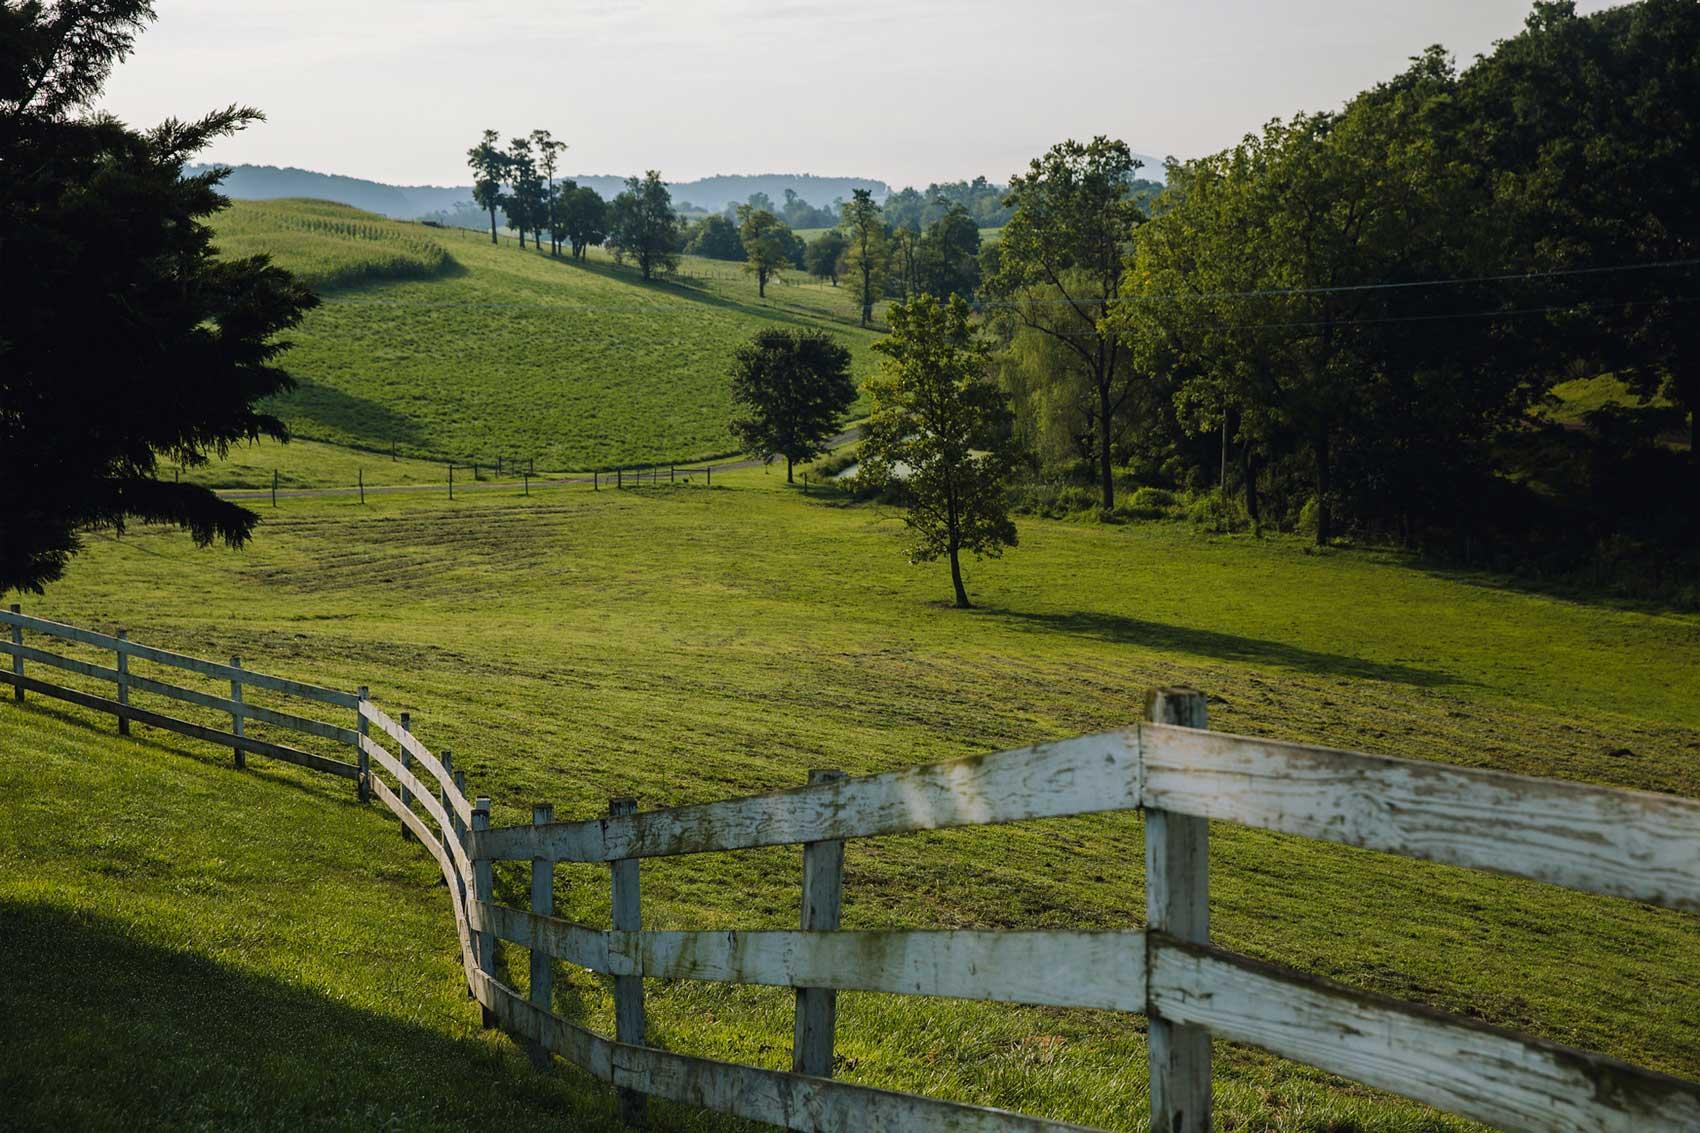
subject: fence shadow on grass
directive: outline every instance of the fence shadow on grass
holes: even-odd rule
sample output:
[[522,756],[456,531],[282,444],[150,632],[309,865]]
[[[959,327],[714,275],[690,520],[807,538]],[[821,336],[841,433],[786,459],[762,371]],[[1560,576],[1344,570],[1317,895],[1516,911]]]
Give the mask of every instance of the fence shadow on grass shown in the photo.
[[139,941],[123,922],[40,903],[0,901],[0,947],[7,956],[30,959],[0,986],[0,1087],[9,1128],[383,1128],[438,1129],[532,1127],[619,1131],[610,1096],[598,1084],[563,1067],[543,1076],[529,1072],[518,1049],[443,1034],[355,1008],[273,978],[243,971],[194,954]]
[[1244,664],[1271,665],[1319,675],[1355,677],[1431,688],[1465,683],[1448,673],[1394,662],[1383,662],[1307,649],[1290,644],[1100,612],[1044,613],[983,606],[982,611],[1005,619],[1018,628],[1079,635],[1114,644],[1124,644]]

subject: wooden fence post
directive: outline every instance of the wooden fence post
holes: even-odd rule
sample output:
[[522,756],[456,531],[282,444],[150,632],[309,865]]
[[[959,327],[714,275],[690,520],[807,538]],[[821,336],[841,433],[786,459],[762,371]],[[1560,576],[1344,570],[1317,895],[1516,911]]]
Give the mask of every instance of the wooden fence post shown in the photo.
[[[639,859],[623,859],[610,863],[612,888],[612,927],[617,932],[641,932]],[[616,1039],[622,1043],[643,1046],[646,1028],[642,974],[615,975]],[[621,1119],[629,1125],[642,1126],[647,1118],[644,1094],[626,1087],[620,1087],[617,1094]],[[616,817],[634,814],[637,808],[635,799],[626,798],[610,800],[609,815]]]
[[358,478],[360,503],[364,505],[364,495],[363,468],[357,471]]
[[277,508],[278,472],[274,468],[271,490],[271,502],[273,507]]
[[[363,745],[358,745],[356,761],[358,771],[357,782],[357,798],[362,804],[370,801],[370,773],[369,756]],[[370,696],[368,686],[359,686],[357,693],[360,704],[357,708],[357,732],[363,738],[368,735],[368,720],[361,709]]]
[[[411,809],[411,793],[405,782],[398,781],[399,799],[403,808]],[[412,763],[411,755],[405,743],[397,744],[400,749],[400,760],[403,768],[411,771]],[[399,726],[404,733],[410,733],[411,718],[409,712],[403,711],[400,715]],[[401,836],[404,841],[412,839],[412,834],[406,822],[400,821]]]
[[448,463],[448,494],[451,501],[454,497],[453,491],[454,485],[453,477],[454,467],[452,462]]
[[[25,699],[25,691],[21,682],[24,675],[24,660],[21,653],[14,653],[12,661],[13,674],[20,679],[14,686],[14,699],[21,704]],[[11,628],[11,640],[14,645],[21,647],[23,642],[22,629],[20,625],[14,623]],[[21,614],[21,604],[12,603],[9,610],[14,614]]]
[[[129,701],[129,687],[128,656],[124,644],[127,640],[127,628],[117,628],[115,635],[120,643],[115,652],[118,678],[116,682],[117,698],[120,705],[128,707]],[[129,717],[121,713],[117,717],[117,733],[126,736],[130,734]]]
[[[843,841],[825,841],[804,844],[801,927],[804,932],[830,932],[839,929],[841,908],[843,855]],[[796,993],[793,1060],[793,1072],[821,1077],[832,1077],[836,1014],[836,991],[824,988],[798,988]],[[832,782],[846,778],[845,772],[833,770],[810,770],[808,777],[809,784]]]
[[[243,697],[242,684],[234,675],[231,681],[231,699],[235,704],[232,713],[232,731],[235,736],[242,738],[245,734],[245,717],[242,709]],[[233,747],[234,765],[237,769],[245,768],[245,750],[239,745]],[[233,669],[240,669],[240,657],[232,656],[229,663]]]
[[[1190,943],[1208,942],[1208,819],[1149,809],[1144,812],[1148,930]],[[1148,1032],[1151,1128],[1166,1133],[1208,1133],[1212,1126],[1211,1035],[1202,1027],[1170,1024],[1148,1005]],[[1205,694],[1189,688],[1153,689],[1148,696],[1146,717],[1150,722],[1202,729],[1209,726]]]
[[[530,952],[530,970],[529,997],[532,1004],[547,1012],[552,1010],[553,958],[546,950],[533,947]],[[553,861],[546,858],[533,858],[531,865],[531,912],[541,916],[554,916]],[[542,1070],[550,1066],[551,1056],[547,1047],[533,1042],[528,1049],[534,1066]],[[534,826],[553,822],[553,808],[549,803],[534,804],[532,820]]]
[[[441,830],[441,842],[446,852],[450,838],[459,839],[458,819],[451,802],[451,795],[448,787],[444,784],[439,791],[439,802],[449,820],[449,825]],[[452,781],[453,775],[452,750],[445,748],[437,755],[444,772]]]
[[[493,893],[493,877],[491,860],[486,858],[475,858],[473,863],[474,871],[475,898],[481,902],[491,902]],[[478,969],[484,973],[494,975],[494,936],[488,931],[478,931],[475,940],[475,953]],[[477,831],[488,830],[490,799],[481,796],[476,799],[472,813],[472,830]],[[489,1007],[481,1007],[482,1023],[486,1029],[496,1026],[496,1019]]]
[[712,465],[707,465],[707,486],[712,487]]
[[599,470],[593,470],[593,491],[599,491]]
[[617,489],[623,488],[623,466],[621,467],[617,467],[617,481],[616,485]]

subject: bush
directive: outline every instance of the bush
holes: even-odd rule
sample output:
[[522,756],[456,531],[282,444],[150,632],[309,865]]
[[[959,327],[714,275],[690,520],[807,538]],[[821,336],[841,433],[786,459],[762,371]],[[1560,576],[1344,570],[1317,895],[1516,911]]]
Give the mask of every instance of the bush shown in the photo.
[[1216,490],[1195,498],[1187,506],[1184,513],[1196,526],[1214,534],[1227,534],[1248,530],[1251,525],[1243,506],[1236,500]]

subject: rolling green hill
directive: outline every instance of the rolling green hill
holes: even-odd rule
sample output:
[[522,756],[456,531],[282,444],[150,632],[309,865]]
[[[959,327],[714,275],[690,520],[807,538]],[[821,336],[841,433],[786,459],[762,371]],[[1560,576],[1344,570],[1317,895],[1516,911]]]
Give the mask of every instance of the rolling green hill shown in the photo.
[[845,291],[795,280],[758,299],[755,284],[732,265],[688,260],[678,281],[643,283],[633,268],[617,266],[600,254],[582,264],[490,241],[477,233],[391,221],[325,202],[238,202],[216,222],[221,246],[229,255],[269,251],[282,266],[301,271],[324,288],[324,302],[294,333],[285,364],[301,386],[275,406],[299,437],[435,460],[532,459],[539,470],[692,459],[732,451],[728,370],[734,348],[763,326],[826,328],[847,340],[860,376],[871,368],[874,332],[858,329]]

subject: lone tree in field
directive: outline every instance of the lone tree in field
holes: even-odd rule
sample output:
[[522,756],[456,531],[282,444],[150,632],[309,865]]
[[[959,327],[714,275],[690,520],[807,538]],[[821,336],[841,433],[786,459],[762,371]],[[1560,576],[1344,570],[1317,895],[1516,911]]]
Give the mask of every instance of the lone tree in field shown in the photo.
[[1123,344],[1103,324],[1121,293],[1125,260],[1132,248],[1132,231],[1144,215],[1132,193],[1132,178],[1141,165],[1123,142],[1099,136],[1087,144],[1066,140],[1031,162],[1029,173],[1012,177],[1007,203],[1015,209],[1000,238],[997,274],[986,282],[986,291],[1006,302],[1020,323],[1051,338],[1078,360],[1096,395],[1090,414],[1096,427],[1096,453],[1103,510],[1114,508],[1113,454],[1117,420],[1136,385]]
[[496,214],[505,202],[502,187],[508,167],[506,154],[501,150],[499,135],[496,130],[485,130],[479,143],[468,151],[468,163],[474,174],[473,196],[475,203],[489,212],[492,244],[498,243]]
[[159,458],[180,466],[197,466],[235,441],[286,436],[283,423],[255,406],[293,384],[274,361],[286,346],[274,338],[317,302],[310,292],[264,258],[217,260],[204,219],[228,203],[216,190],[223,169],[184,178],[183,164],[211,142],[262,118],[257,110],[232,106],[191,122],[169,120],[143,133],[86,111],[153,12],[146,0],[66,0],[53,6],[0,4],[0,306],[7,316],[0,338],[0,484],[0,591],[40,588],[60,577],[86,529],[122,529],[128,518],[179,525],[203,546],[218,538],[236,547],[249,538],[259,517],[201,487],[157,480]]
[[677,264],[678,223],[669,192],[657,171],[650,169],[643,178],[628,177],[626,190],[616,196],[609,206],[608,239],[617,256],[630,256],[636,260],[645,281],[650,280],[655,269],[670,270]]
[[732,432],[750,452],[770,462],[776,455],[785,457],[788,484],[793,482],[794,463],[818,456],[857,394],[849,374],[850,352],[839,340],[821,331],[763,330],[738,349],[734,358],[732,397],[744,414],[731,422]]
[[841,226],[847,242],[846,261],[847,273],[858,282],[862,326],[868,326],[872,320],[873,306],[884,285],[888,262],[887,238],[880,207],[872,198],[871,190],[855,189],[853,199],[842,206]]
[[915,537],[910,546],[911,563],[949,558],[956,607],[970,608],[959,565],[962,551],[995,558],[1018,540],[1007,506],[1007,481],[1020,460],[1006,395],[987,376],[988,348],[975,337],[965,300],[952,294],[946,301],[924,294],[893,306],[888,316],[891,334],[873,347],[888,359],[882,374],[868,385],[874,406],[861,449],[859,478],[874,486],[900,486],[907,503],[906,523]]
[[765,286],[770,279],[777,278],[790,263],[790,229],[770,211],[743,205],[738,207],[739,236],[745,255],[745,269],[756,276],[758,283],[758,297],[765,297]]

